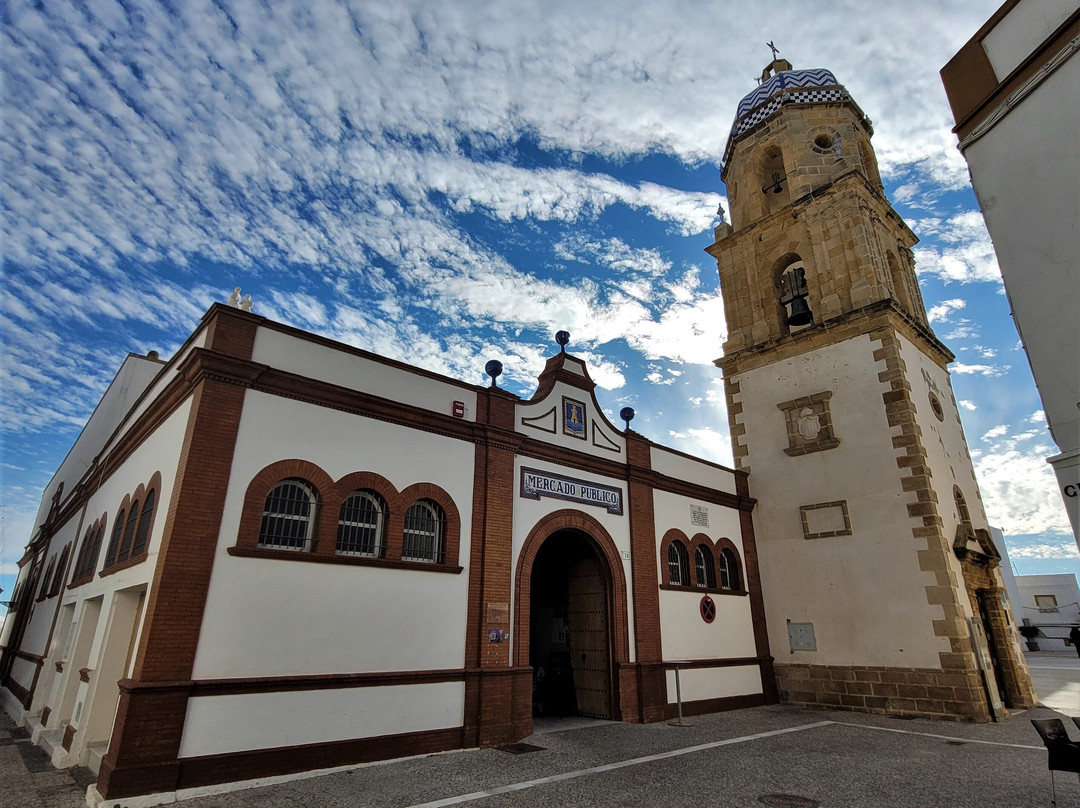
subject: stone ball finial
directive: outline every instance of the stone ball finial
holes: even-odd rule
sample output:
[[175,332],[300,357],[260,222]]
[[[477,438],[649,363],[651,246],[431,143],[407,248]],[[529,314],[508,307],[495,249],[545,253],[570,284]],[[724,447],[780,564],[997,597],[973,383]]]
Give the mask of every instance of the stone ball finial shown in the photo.
[[561,346],[561,352],[565,354],[565,349],[570,339],[569,331],[561,330],[556,333],[555,338],[556,342]]
[[489,360],[485,366],[485,373],[491,377],[491,387],[497,387],[497,379],[503,370],[503,366],[501,362],[497,360]]

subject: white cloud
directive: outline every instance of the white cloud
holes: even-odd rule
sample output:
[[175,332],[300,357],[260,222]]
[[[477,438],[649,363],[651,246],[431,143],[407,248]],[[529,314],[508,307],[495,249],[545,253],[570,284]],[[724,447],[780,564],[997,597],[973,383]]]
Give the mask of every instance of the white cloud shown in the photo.
[[977,405],[973,402],[968,400],[958,400],[958,405],[964,409],[970,411],[974,411],[977,409]]
[[953,374],[964,375],[979,375],[987,377],[996,377],[1003,376],[1011,367],[1007,365],[1003,366],[996,366],[981,364],[969,364],[957,362],[952,365],[950,369]]
[[946,320],[951,313],[965,308],[967,304],[965,300],[960,298],[952,298],[954,299],[945,300],[929,309],[927,313],[929,322],[933,323]]
[[912,222],[912,229],[922,237],[932,236],[940,243],[935,246],[921,245],[913,249],[919,274],[935,276],[946,282],[1002,282],[992,244],[980,212],[975,209],[955,214],[949,218],[929,217]]
[[975,469],[983,499],[984,507],[990,523],[1001,527],[1006,534],[1020,535],[1049,533],[1056,534],[1071,534],[1071,527],[1052,471],[1037,446],[1023,452],[1013,449],[986,452],[975,460]]
[[1057,559],[1069,560],[1080,558],[1080,554],[1075,543],[1071,537],[1063,539],[1061,543],[1038,543],[1018,545],[1014,546],[1010,540],[1008,552],[1011,559],[1022,558]]
[[667,433],[672,439],[672,446],[677,449],[729,467],[734,465],[729,436],[726,430],[718,430],[706,427],[692,427],[679,431],[671,430]]
[[1008,427],[1004,425],[999,425],[992,428],[983,434],[981,440],[985,441],[994,439],[1006,435],[1008,432]]

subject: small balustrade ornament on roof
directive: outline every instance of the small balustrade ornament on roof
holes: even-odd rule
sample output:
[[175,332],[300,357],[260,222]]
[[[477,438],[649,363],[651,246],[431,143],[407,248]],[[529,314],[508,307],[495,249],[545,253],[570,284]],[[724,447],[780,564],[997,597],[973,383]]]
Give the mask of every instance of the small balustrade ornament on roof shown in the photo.
[[227,301],[227,305],[231,307],[238,308],[244,311],[251,311],[253,302],[250,294],[245,294],[242,299],[240,298],[241,287],[238,286],[234,288]]

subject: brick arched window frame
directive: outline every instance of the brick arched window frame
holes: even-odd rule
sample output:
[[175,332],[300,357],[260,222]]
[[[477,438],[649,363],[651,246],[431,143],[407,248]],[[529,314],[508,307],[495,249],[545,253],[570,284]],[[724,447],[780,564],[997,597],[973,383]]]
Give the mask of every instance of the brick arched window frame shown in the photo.
[[155,472],[147,483],[142,483],[130,494],[125,497],[113,528],[101,576],[142,562],[147,556],[150,534],[160,502],[161,478],[160,472]]
[[[665,533],[660,544],[660,552],[661,588],[692,588],[691,565],[692,543],[680,529],[672,528]],[[686,574],[681,581],[674,579],[672,574],[674,566],[678,566],[680,575]]]
[[[320,467],[308,461],[292,459],[272,463],[255,475],[245,493],[236,544],[228,549],[229,555],[309,562],[390,567],[457,574],[463,571],[458,563],[460,543],[461,519],[458,508],[448,493],[434,483],[417,483],[400,492],[385,478],[374,472],[353,472],[335,482]],[[259,546],[258,538],[267,494],[282,481],[290,478],[305,479],[319,494],[319,502],[310,552],[287,552]],[[384,526],[385,541],[380,555],[366,555],[337,552],[337,539],[342,506],[354,492],[366,490],[378,495],[385,503]],[[402,560],[402,551],[405,515],[410,505],[424,499],[432,501],[441,511],[444,519],[442,560],[436,564]]]
[[438,506],[444,517],[442,558],[435,564],[455,568],[458,564],[460,541],[460,514],[456,505],[448,493],[440,487],[432,483],[417,483],[406,488],[399,494],[398,501],[401,505],[389,520],[389,529],[387,554],[389,559],[403,559],[403,546],[406,523],[405,517],[409,508],[420,501],[427,500]]
[[54,570],[56,565],[57,558],[54,554],[49,560],[44,573],[40,580],[40,588],[39,593],[36,599],[39,602],[47,598],[51,589],[51,584]]
[[339,507],[335,547],[335,554],[380,557],[385,556],[386,538],[386,520],[389,510],[384,498],[375,491],[368,489],[357,489],[348,495]]
[[306,479],[298,477],[289,477],[278,482],[265,497],[259,528],[258,547],[265,548],[310,552],[315,544],[316,523],[321,500],[318,490]]
[[71,548],[71,543],[68,543],[63,549],[59,557],[47,595],[47,597],[53,597],[57,595],[61,592],[66,575],[68,560]]
[[[327,491],[323,511],[320,517],[320,532],[326,539],[318,549],[319,555],[337,555],[354,558],[390,558],[388,551],[391,516],[401,510],[400,495],[395,487],[384,477],[374,472],[352,472],[339,480]],[[342,508],[355,493],[368,491],[382,501],[383,507],[381,530],[381,543],[377,552],[370,556],[350,553],[347,543],[339,549],[340,542],[344,538],[341,534]],[[335,537],[331,543],[329,537]]]
[[137,490],[136,494],[140,495],[142,504],[140,510],[137,528],[131,550],[131,559],[143,557],[148,552],[150,540],[156,515],[161,505],[161,489],[162,485],[160,472],[155,472],[142,491]]
[[694,565],[695,569],[695,583],[700,588],[712,589],[716,587],[716,566],[714,561],[712,547],[704,544],[700,544],[695,547]]
[[69,588],[73,588],[91,580],[96,569],[102,543],[107,526],[107,515],[103,514],[90,526],[85,535],[76,558]]
[[125,495],[120,507],[116,513],[114,519],[102,572],[107,570],[116,565],[117,556],[126,522],[131,499],[130,495]]
[[719,593],[724,594],[747,594],[745,583],[745,576],[739,550],[731,540],[725,537],[720,537],[716,541],[718,564],[718,577]]
[[[301,479],[309,486],[319,501],[322,513],[316,512],[308,538],[309,550],[316,552],[326,549],[320,546],[323,535],[322,514],[326,511],[325,493],[334,489],[333,481],[320,467],[308,461],[296,459],[289,459],[270,464],[255,475],[248,486],[243,503],[236,547],[272,553],[281,552],[274,548],[260,547],[259,540],[267,498],[278,485],[287,480]],[[333,552],[332,537],[330,551]],[[295,553],[282,553],[286,555],[295,555]]]

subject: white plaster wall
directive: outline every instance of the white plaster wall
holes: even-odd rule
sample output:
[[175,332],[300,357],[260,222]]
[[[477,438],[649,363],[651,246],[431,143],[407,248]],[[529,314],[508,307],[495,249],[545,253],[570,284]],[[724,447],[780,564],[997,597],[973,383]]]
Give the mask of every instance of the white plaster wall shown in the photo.
[[[625,480],[610,478],[529,458],[518,458],[515,464],[512,564],[511,571],[513,587],[516,579],[520,556],[524,543],[530,532],[543,517],[555,511],[566,509],[580,510],[598,521],[610,535],[622,561],[622,571],[626,584],[628,607],[627,621],[629,634],[630,662],[635,660],[635,650],[633,606],[634,601],[631,563],[628,507]],[[617,488],[623,491],[623,515],[610,514],[604,507],[578,503],[543,496],[538,500],[527,499],[520,496],[521,471],[522,466]],[[511,616],[515,615],[517,591],[513,588],[511,597]],[[512,664],[518,664],[517,660],[512,660]]]
[[[700,700],[763,693],[759,666],[749,666],[679,670],[679,689],[683,703]],[[666,671],[668,703],[673,705],[677,700],[677,691],[674,670]]]
[[1076,0],[1028,0],[1017,4],[985,37],[981,43],[999,81],[1003,80],[1014,70],[1058,28],[1077,9]]
[[[45,564],[52,555],[58,555],[65,543],[72,543],[63,588],[58,596],[35,604],[20,646],[24,651],[45,655],[46,645],[58,603],[71,603],[148,581],[152,579],[179,455],[185,431],[189,402],[185,402],[142,444],[132,453],[119,470],[112,474],[89,499],[85,507],[60,527],[51,540]],[[154,471],[160,471],[162,480],[153,530],[148,539],[148,553],[145,561],[123,571],[101,578],[95,574],[91,581],[73,590],[66,589],[87,528],[105,512],[108,519],[106,530],[98,556],[97,570],[101,569],[119,506],[126,495],[133,493],[140,483],[148,482]],[[39,577],[34,594],[35,600],[43,582]]]
[[454,400],[465,403],[465,420],[476,420],[476,392],[468,387],[402,370],[390,365],[331,348],[324,344],[302,339],[265,327],[260,327],[257,332],[253,353],[253,361],[267,364],[279,369],[446,415],[451,415]]
[[37,666],[33,662],[17,657],[13,660],[11,674],[12,679],[28,690],[32,685]]
[[[909,342],[901,337],[901,355],[908,369],[912,400],[916,410],[916,420],[920,428],[928,464],[932,472],[932,484],[938,496],[938,513],[943,522],[942,533],[950,547],[960,522],[953,491],[955,485],[962,492],[974,529],[989,529],[957,405],[948,373],[930,361]],[[944,411],[944,421],[938,421],[931,408],[929,394],[932,389],[936,393]],[[963,581],[962,565],[954,553],[949,552],[949,562],[957,581]],[[959,597],[962,613],[967,617],[973,617],[973,609],[967,595]]]
[[[727,658],[757,656],[748,596],[710,594],[717,608],[717,615],[712,624],[705,623],[700,614],[700,602],[704,592],[660,590],[659,597],[662,654],[664,660]],[[660,557],[662,539],[669,529],[680,529],[689,539],[699,532],[715,540],[721,537],[727,538],[738,548],[740,559],[740,574],[745,582],[745,562],[738,510],[667,492],[655,491],[654,496],[655,553],[658,585],[662,582],[665,559]],[[706,507],[708,511],[709,527],[696,526],[691,523],[690,504]],[[694,560],[691,554],[690,565],[693,570]]]
[[[1076,312],[1080,310],[1080,277],[1077,267],[1080,235],[1080,151],[1076,147],[1080,131],[1080,58],[1075,54],[987,132],[964,150],[982,212],[993,243],[1016,324],[1027,353],[1053,436],[1062,453],[1080,448],[1080,375],[1076,371],[1076,357],[1080,355],[1080,332],[1076,327]],[[1008,16],[1069,5],[1075,12],[1076,0],[1026,0]],[[999,27],[1019,49],[1031,48],[1031,40],[1016,29]]]
[[[656,537],[656,550],[658,562],[658,583],[663,580],[662,573],[659,562],[666,562],[666,558],[661,559],[659,553],[664,534],[671,529],[680,529],[688,539],[699,533],[703,533],[714,540],[721,537],[727,538],[738,548],[741,560],[743,553],[743,543],[739,510],[714,503],[705,502],[669,492],[655,491],[653,499],[654,511],[654,525]],[[709,522],[708,527],[692,525],[691,520],[690,505],[703,507],[707,510]]]
[[[186,431],[191,402],[190,397],[180,405],[127,459],[119,470],[110,476],[88,500],[79,540],[83,540],[87,528],[103,514],[107,516],[106,527],[99,550],[95,573],[91,580],[73,590],[65,590],[64,603],[70,603],[149,583],[153,578],[174,486],[178,462]],[[138,486],[149,482],[155,471],[161,474],[161,487],[157,494],[153,527],[147,541],[147,557],[143,562],[104,577],[97,576],[103,565],[120,506],[125,496],[133,494]],[[77,557],[77,547],[73,551]]]
[[[934,583],[933,574],[920,572],[906,504],[916,496],[902,491],[891,436],[900,432],[889,427],[881,395],[887,388],[876,378],[882,367],[873,361],[874,344],[867,336],[857,338],[737,376],[739,384],[750,464],[750,494],[758,499],[754,520],[771,647],[778,660],[816,664],[939,667],[938,651],[949,651],[948,640],[933,636],[932,620],[942,618],[941,608],[927,604],[924,587]],[[829,406],[839,447],[791,458],[782,451],[788,446],[784,416],[777,403],[826,391],[833,391]],[[810,540],[803,538],[799,505],[847,500],[854,535]],[[818,651],[789,653],[788,621],[814,623]]]
[[[609,429],[604,423],[606,418],[590,394],[583,390],[558,382],[543,400],[517,404],[515,418],[515,430],[530,438],[621,463],[626,463],[625,439],[620,432]],[[587,430],[585,439],[563,433],[562,402],[564,396],[585,405]],[[521,419],[532,419],[542,416],[554,407],[554,414],[543,421],[538,421],[533,425],[523,424]],[[594,445],[594,422],[598,425],[600,432],[607,438],[595,438],[601,446]],[[552,433],[537,427],[553,425],[556,432]],[[574,363],[566,363],[567,369],[574,370]]]
[[672,478],[687,481],[732,494],[736,494],[736,485],[734,472],[654,445],[651,449],[651,463],[653,470]]
[[749,596],[709,594],[716,606],[716,617],[711,624],[704,621],[700,614],[700,600],[707,593],[661,590],[659,595],[662,653],[664,661],[741,658],[756,656]]
[[[1067,625],[1080,624],[1080,591],[1075,573],[1062,574],[1022,575],[1015,579],[1024,616],[1030,619],[1033,624],[1044,625],[1063,624]],[[1058,612],[1041,612],[1035,600],[1036,595],[1054,595],[1058,605]]]
[[[463,664],[472,514],[474,448],[472,444],[250,390],[246,394],[193,674],[194,678],[205,678],[460,668]],[[460,575],[413,570],[232,557],[226,550],[236,544],[243,499],[252,477],[269,464],[292,457],[317,464],[335,480],[355,471],[374,471],[386,477],[399,491],[414,483],[429,482],[439,485],[453,498],[461,517],[459,563],[466,568]]]
[[[49,541],[49,546],[44,558],[41,574],[38,578],[30,601],[32,612],[19,646],[25,652],[42,655],[46,654],[49,635],[59,603],[66,593],[66,589],[62,588],[59,595],[37,602],[37,598],[41,591],[46,573],[49,569],[49,561],[52,557],[58,564],[64,544],[74,541],[80,520],[78,513],[61,526]],[[65,578],[65,586],[70,577],[70,572],[74,563],[74,557],[70,553],[77,553],[77,546],[69,553],[68,568]],[[55,563],[51,572],[55,575]]]
[[63,499],[70,497],[76,483],[80,480],[135,402],[162,368],[161,364],[133,354],[128,354],[76,440],[42,494],[42,499],[35,525],[41,525],[49,513],[52,498],[59,485],[63,482],[65,487]]
[[207,339],[207,330],[204,325],[200,324],[199,328],[173,357],[169,359],[165,365],[158,363],[150,363],[156,365],[158,375],[152,379],[152,383],[147,388],[147,395],[132,408],[126,420],[125,431],[144,412],[151,406],[154,401],[176,378],[179,372],[179,368],[185,360],[194,350],[205,346]]
[[192,698],[189,702],[179,754],[179,758],[307,744],[458,727],[463,723],[464,684],[460,682],[343,689],[248,694]]

